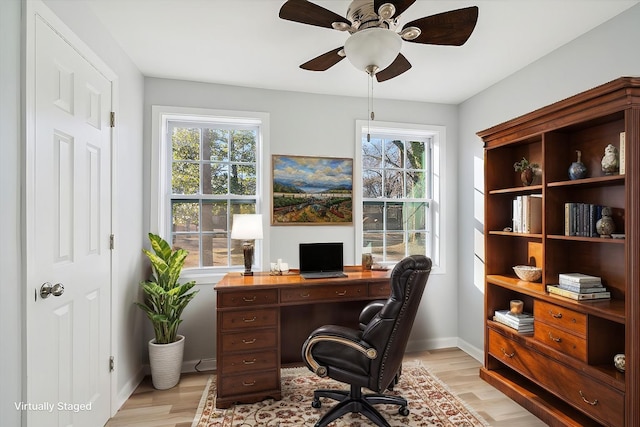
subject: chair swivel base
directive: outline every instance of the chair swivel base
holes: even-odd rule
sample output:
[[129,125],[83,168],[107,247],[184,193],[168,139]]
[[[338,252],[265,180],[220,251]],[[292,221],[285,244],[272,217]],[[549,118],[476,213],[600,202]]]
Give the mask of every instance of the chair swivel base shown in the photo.
[[315,408],[320,408],[322,404],[319,399],[323,397],[329,398],[340,402],[329,410],[315,425],[315,427],[325,427],[330,423],[348,413],[360,413],[366,417],[379,427],[390,427],[390,425],[373,406],[377,404],[390,404],[400,406],[398,413],[403,416],[409,415],[409,411],[407,407],[407,401],[404,397],[379,394],[362,394],[361,388],[357,386],[351,385],[350,391],[340,390],[318,390],[314,391],[314,397],[311,406]]

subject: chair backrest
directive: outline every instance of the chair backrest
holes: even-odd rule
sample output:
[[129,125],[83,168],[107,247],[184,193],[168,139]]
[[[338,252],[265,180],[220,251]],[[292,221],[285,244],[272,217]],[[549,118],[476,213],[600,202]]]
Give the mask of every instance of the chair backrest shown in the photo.
[[432,263],[430,258],[420,255],[413,255],[405,258],[396,265],[391,275],[391,294],[379,313],[367,324],[363,331],[362,339],[375,347],[379,356],[372,361],[369,389],[380,393],[387,388],[400,368],[409,337],[431,269]]

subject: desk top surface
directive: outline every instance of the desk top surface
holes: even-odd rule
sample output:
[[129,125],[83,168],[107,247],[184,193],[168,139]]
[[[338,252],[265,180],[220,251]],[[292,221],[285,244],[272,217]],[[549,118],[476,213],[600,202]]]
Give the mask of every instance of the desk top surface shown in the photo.
[[347,266],[344,271],[347,277],[337,278],[306,279],[301,276],[298,271],[292,270],[290,273],[281,275],[272,275],[267,272],[255,272],[253,276],[243,276],[240,272],[228,273],[214,286],[214,290],[223,290],[237,288],[243,288],[259,286],[266,288],[275,288],[293,286],[306,286],[336,284],[348,282],[383,282],[388,281],[391,273],[391,269],[382,271],[374,270],[363,271],[360,266]]

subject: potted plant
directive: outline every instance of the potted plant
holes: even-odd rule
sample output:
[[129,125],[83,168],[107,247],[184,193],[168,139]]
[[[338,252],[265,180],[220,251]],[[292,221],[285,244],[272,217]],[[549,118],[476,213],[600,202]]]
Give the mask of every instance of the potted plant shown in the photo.
[[532,184],[535,174],[535,170],[540,166],[536,163],[531,163],[524,157],[519,161],[514,163],[514,167],[515,171],[521,173],[521,180],[523,184],[527,186]]
[[178,326],[182,321],[181,316],[184,309],[198,291],[187,293],[195,285],[195,281],[182,284],[177,283],[188,252],[183,249],[172,250],[167,241],[152,233],[148,234],[153,252],[143,248],[144,253],[151,262],[153,276],[148,280],[140,283],[145,295],[144,303],[136,303],[146,314],[153,326],[155,334],[155,338],[149,341],[149,354],[153,386],[158,389],[167,389],[176,385],[180,379],[185,337],[177,334]]

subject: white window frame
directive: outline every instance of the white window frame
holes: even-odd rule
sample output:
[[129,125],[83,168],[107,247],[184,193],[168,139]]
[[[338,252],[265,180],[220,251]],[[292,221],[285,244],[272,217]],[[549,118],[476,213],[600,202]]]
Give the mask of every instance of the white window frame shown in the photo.
[[[269,156],[269,140],[270,130],[268,113],[224,110],[154,105],[152,109],[152,125],[150,187],[150,231],[166,238],[171,235],[171,218],[170,175],[171,167],[170,148],[166,137],[168,121],[202,121],[226,123],[252,124],[259,127],[256,144],[257,151],[256,168],[256,213],[263,213],[263,235],[263,240],[255,241],[255,268],[262,271],[269,258],[269,216],[264,214],[270,210],[270,202],[267,194],[269,179],[267,163]],[[204,267],[183,270],[182,280],[195,280],[197,284],[215,283],[228,272],[243,271],[244,267]]]
[[[355,259],[360,260],[362,255],[363,227],[362,220],[363,216],[362,157],[362,140],[369,134],[396,136],[401,135],[405,138],[413,136],[421,140],[427,138],[432,139],[432,153],[428,169],[431,173],[432,187],[432,197],[429,208],[430,243],[432,251],[431,257],[433,263],[432,274],[445,274],[445,266],[443,254],[445,254],[445,242],[441,237],[441,230],[443,230],[443,219],[446,218],[442,195],[445,194],[445,182],[442,169],[445,160],[446,130],[445,126],[376,121],[372,122],[365,120],[356,120],[354,175],[354,199]],[[389,267],[393,267],[393,263],[388,263]]]

